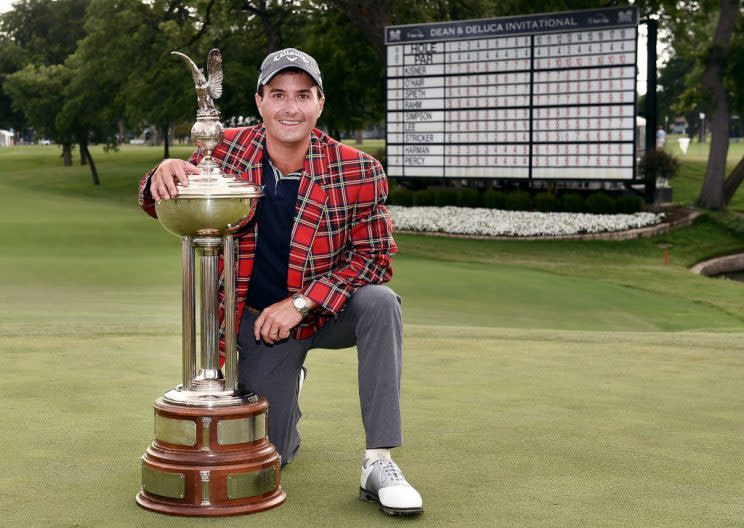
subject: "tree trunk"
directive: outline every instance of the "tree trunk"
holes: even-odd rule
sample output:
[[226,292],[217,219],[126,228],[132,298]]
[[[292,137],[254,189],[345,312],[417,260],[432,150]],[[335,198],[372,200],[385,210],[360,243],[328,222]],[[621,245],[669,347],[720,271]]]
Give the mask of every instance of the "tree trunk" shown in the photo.
[[164,141],[163,140],[164,146],[164,159],[168,159],[170,157],[169,150],[170,143],[169,138],[169,127],[170,126],[166,125],[163,128],[163,134],[162,134]]
[[[92,180],[94,185],[100,185],[100,181],[94,161],[90,154],[87,144],[81,144],[80,147],[84,154],[85,158],[87,158],[91,174]],[[83,155],[81,151],[81,156]]]
[[355,144],[360,145],[363,143],[363,130],[360,129],[355,132]]
[[81,166],[85,166],[87,163],[87,149],[82,142],[79,147],[80,147],[80,162]]
[[373,46],[381,58],[386,58],[385,33],[385,26],[391,25],[393,0],[336,0],[336,3],[348,14],[350,19],[356,24],[358,28]]
[[739,0],[721,0],[719,19],[714,33],[712,46],[707,59],[701,82],[703,93],[709,94],[711,103],[709,126],[712,135],[708,160],[704,181],[697,202],[704,207],[712,209],[720,209],[725,207],[723,190],[726,172],[726,161],[729,144],[729,107],[723,69],[725,60],[729,52],[732,35],[736,25],[739,12]]
[[264,15],[260,16],[263,30],[267,40],[266,49],[267,54],[271,53],[280,49],[282,40],[281,38],[280,29],[273,19],[270,13],[266,11],[266,2],[261,1],[261,4],[263,9]]
[[62,149],[63,166],[72,166],[72,159],[71,144],[68,142],[62,144],[63,150]]
[[260,20],[262,29],[266,39],[266,46],[265,50],[267,54],[271,53],[280,49],[282,44],[281,31],[280,31],[284,16],[288,15],[291,8],[291,4],[274,3],[270,5],[266,0],[259,0],[254,4],[254,0],[246,0],[243,5],[244,9],[249,13],[248,17],[249,21],[253,16],[257,16]]
[[644,199],[647,204],[652,204],[655,202],[656,192],[656,180],[657,176],[655,172],[650,171],[644,175],[645,179],[644,184]]
[[726,179],[724,183],[723,195],[724,206],[728,206],[728,205],[736,192],[738,188],[744,179],[744,158],[743,156],[732,172]]

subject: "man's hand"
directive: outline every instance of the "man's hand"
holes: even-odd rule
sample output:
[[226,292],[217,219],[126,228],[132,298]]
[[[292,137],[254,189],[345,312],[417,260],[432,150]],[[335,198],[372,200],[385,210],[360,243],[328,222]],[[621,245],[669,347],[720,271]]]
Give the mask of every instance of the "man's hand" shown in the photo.
[[[302,316],[292,304],[292,298],[290,297],[274,304],[263,310],[257,319],[254,325],[254,336],[257,342],[262,339],[266,344],[273,344],[288,338],[292,329],[302,321]],[[319,305],[308,298],[308,305],[312,309]]]
[[155,201],[166,200],[174,197],[178,195],[177,182],[184,186],[188,186],[188,174],[197,174],[200,172],[198,168],[192,164],[186,161],[177,159],[165,159],[159,166],[151,178],[150,185],[150,194]]

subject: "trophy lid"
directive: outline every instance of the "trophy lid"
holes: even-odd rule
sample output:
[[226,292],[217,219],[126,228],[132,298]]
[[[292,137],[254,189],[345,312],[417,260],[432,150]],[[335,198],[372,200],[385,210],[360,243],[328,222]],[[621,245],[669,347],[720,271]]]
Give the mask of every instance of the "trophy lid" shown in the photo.
[[263,196],[263,191],[261,187],[239,179],[225,176],[218,177],[200,174],[190,179],[188,186],[184,186],[178,185],[178,197],[183,198],[254,198]]

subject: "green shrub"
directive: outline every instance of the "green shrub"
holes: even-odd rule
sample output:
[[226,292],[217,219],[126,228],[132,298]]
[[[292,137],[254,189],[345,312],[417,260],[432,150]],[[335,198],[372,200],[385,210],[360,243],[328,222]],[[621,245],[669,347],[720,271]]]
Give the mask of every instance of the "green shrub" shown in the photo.
[[642,199],[638,196],[626,195],[628,196],[621,196],[616,200],[615,207],[616,212],[629,214],[634,213],[641,211],[642,207]]
[[435,205],[434,200],[434,195],[433,191],[427,189],[423,189],[415,192],[413,194],[412,204],[415,206],[431,206]]
[[553,193],[549,192],[541,192],[536,194],[534,198],[534,205],[537,210],[543,212],[554,212],[560,210],[560,201]]
[[407,206],[411,206],[413,202],[413,193],[409,190],[402,187],[399,187],[389,192],[387,203],[391,205]]
[[586,204],[584,198],[580,194],[576,193],[567,193],[562,196],[561,201],[561,209],[566,212],[578,213],[586,211]]
[[640,161],[639,166],[646,179],[654,179],[658,177],[670,179],[674,177],[678,171],[679,167],[679,160],[662,149],[654,149],[646,152]]
[[481,204],[480,193],[477,189],[471,188],[463,188],[459,190],[457,198],[458,198],[457,203],[460,207],[479,207]]
[[381,163],[383,167],[386,167],[386,150],[384,147],[378,149],[370,150],[369,153],[372,156],[376,159]]
[[528,210],[530,206],[530,194],[525,191],[511,191],[507,196],[505,202],[505,210]]
[[504,209],[506,197],[505,193],[501,191],[497,191],[493,189],[489,189],[484,192],[483,197],[483,202],[485,207],[495,209]]
[[591,195],[586,201],[587,212],[595,214],[610,214],[614,212],[615,208],[615,200],[605,193],[599,192]]
[[457,190],[449,188],[444,188],[433,191],[434,195],[434,205],[441,206],[453,206],[458,204],[458,195]]

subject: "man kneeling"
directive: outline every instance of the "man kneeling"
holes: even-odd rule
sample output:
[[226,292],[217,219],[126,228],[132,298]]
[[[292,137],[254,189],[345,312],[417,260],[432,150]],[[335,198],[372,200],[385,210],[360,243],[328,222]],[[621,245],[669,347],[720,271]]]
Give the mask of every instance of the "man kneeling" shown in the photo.
[[[264,186],[265,196],[260,200],[255,222],[236,232],[238,259],[236,287],[240,390],[265,395],[269,403],[269,438],[281,454],[283,466],[292,461],[300,449],[298,396],[307,372],[303,365],[310,349],[357,347],[359,395],[366,441],[360,484],[360,499],[378,503],[387,514],[413,514],[423,511],[422,499],[392,459],[389,450],[402,444],[400,409],[400,381],[402,362],[402,321],[399,297],[384,284],[392,277],[391,258],[397,249],[392,236],[392,223],[383,202],[387,195],[387,178],[378,160],[336,141],[314,128],[325,102],[320,71],[313,57],[292,48],[270,54],[262,63],[255,99],[263,124],[226,130],[223,143],[212,153],[227,173],[242,174],[247,180]],[[194,164],[204,155],[197,150],[189,162],[167,158],[143,178],[140,185],[140,203],[147,213],[155,217],[154,202],[178,196],[178,185],[187,186],[189,174],[199,173]]]

